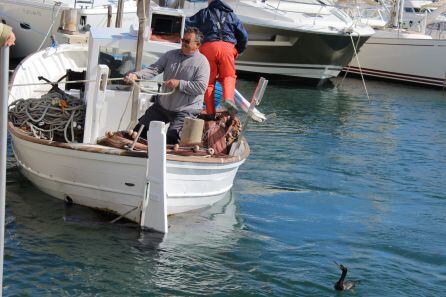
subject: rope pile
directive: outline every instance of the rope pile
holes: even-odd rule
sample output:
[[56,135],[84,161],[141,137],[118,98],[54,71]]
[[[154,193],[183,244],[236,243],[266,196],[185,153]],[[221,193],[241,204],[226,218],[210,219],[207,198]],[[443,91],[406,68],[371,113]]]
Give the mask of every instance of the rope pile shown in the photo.
[[75,97],[55,92],[51,92],[44,95],[40,98],[20,99],[13,102],[9,105],[9,119],[15,126],[27,131],[32,135],[40,139],[70,142],[81,142],[83,137],[83,129],[86,109],[83,101]]

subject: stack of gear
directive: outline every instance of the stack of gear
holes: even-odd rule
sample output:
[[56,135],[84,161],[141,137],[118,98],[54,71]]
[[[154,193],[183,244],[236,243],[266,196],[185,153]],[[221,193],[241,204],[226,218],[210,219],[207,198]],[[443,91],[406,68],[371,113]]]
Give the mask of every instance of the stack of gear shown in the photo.
[[203,143],[205,147],[212,148],[215,156],[228,155],[231,145],[238,139],[241,131],[241,123],[239,118],[234,115],[229,115],[226,111],[221,113],[217,113],[215,120],[206,120],[204,128]]
[[86,107],[82,100],[59,91],[51,91],[40,98],[20,99],[15,101],[9,105],[9,113],[8,117],[14,126],[18,127],[37,138],[71,143],[72,142],[81,142],[83,137],[83,130]]

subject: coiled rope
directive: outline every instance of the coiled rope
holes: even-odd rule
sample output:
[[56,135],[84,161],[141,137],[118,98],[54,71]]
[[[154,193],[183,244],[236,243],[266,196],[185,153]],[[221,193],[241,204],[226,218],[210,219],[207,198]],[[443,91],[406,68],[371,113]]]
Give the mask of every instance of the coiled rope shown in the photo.
[[[82,134],[84,124],[86,107],[84,102],[81,99],[54,91],[37,98],[21,99],[16,100],[9,105],[9,120],[17,127],[28,128],[34,137],[41,139],[56,140],[64,139],[68,143],[79,141]],[[175,90],[164,92],[155,91],[142,86],[142,82],[159,82],[152,80],[138,80],[138,82],[132,81],[132,92],[135,86],[147,93],[155,95],[167,95],[172,94]],[[48,82],[32,83],[10,85],[10,87],[14,87],[38,85],[53,85],[56,83]],[[74,81],[64,81],[58,83],[79,83],[92,82],[97,80],[78,80]],[[109,81],[123,80],[123,78],[110,78]],[[121,115],[120,125],[122,120]]]
[[85,112],[86,108],[82,100],[72,96],[63,95],[56,92],[52,92],[44,95],[40,98],[20,99],[13,102],[9,105],[9,119],[16,127],[28,128],[35,138],[51,140],[56,139],[64,139],[68,144],[77,141],[75,128],[80,132],[84,126]]

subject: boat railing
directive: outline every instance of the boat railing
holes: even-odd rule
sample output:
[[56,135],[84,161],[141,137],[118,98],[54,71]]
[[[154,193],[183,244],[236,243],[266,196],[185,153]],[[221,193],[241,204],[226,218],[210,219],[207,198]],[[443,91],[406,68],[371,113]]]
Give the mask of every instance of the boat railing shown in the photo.
[[85,8],[85,6],[88,7],[93,7],[94,5],[94,0],[75,0],[74,3],[74,8],[78,8],[78,5],[80,5],[80,8]]
[[[319,21],[324,20],[326,15],[333,15],[345,23],[351,23],[351,18],[334,4],[311,0],[308,1],[302,0],[291,1],[287,0],[257,0],[254,4],[259,8],[271,14],[270,17],[275,21],[283,19],[284,15],[288,15],[290,19],[296,20],[297,19],[301,22],[308,22],[309,19],[312,19],[312,24],[317,25]],[[251,8],[253,5],[252,1],[240,0],[236,0],[233,2],[229,0],[229,4],[236,3],[233,6],[234,11],[239,14],[242,9]],[[207,0],[188,0],[190,6],[195,10],[203,8],[207,6]]]
[[264,9],[274,11],[276,20],[284,14],[297,14],[292,16],[293,19],[297,17],[300,21],[304,21],[311,17],[313,21],[312,24],[315,25],[319,22],[317,21],[324,19],[324,15],[330,14],[335,16],[339,19],[345,23],[349,23],[351,20],[349,16],[338,8],[337,6],[332,4],[315,1],[299,1],[281,0],[273,1],[261,0],[258,2],[264,3]]
[[358,5],[348,5],[342,4],[344,5],[337,5],[338,8],[348,14],[353,20],[357,20],[361,21],[361,23],[369,25],[374,21],[380,21],[386,24],[390,21],[390,12],[386,7],[382,6]]

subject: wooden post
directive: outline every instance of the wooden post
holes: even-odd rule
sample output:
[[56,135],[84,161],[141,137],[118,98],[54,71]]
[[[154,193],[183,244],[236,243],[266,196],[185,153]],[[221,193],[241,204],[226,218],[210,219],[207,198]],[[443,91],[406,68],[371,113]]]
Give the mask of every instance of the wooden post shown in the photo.
[[112,16],[113,16],[112,10],[112,6],[110,5],[108,5],[107,8],[107,27],[111,27]]
[[[118,1],[117,12],[115,26],[117,28],[121,28],[122,26],[123,10],[124,0],[120,0]],[[138,1],[139,3],[139,0]]]
[[151,121],[147,135],[147,137],[150,147],[148,151],[146,185],[141,212],[140,226],[151,229],[165,234],[168,233],[167,203],[166,184],[166,136],[165,123],[157,121]]
[[[148,11],[150,4],[150,0],[138,0],[137,5],[137,15],[139,20],[139,24],[137,42],[137,46],[135,66],[135,70],[137,71],[141,70],[141,66],[144,44],[144,33],[146,25]],[[138,114],[139,100],[139,89],[135,88],[133,94],[131,115],[131,119],[129,129],[133,128],[136,124]]]

